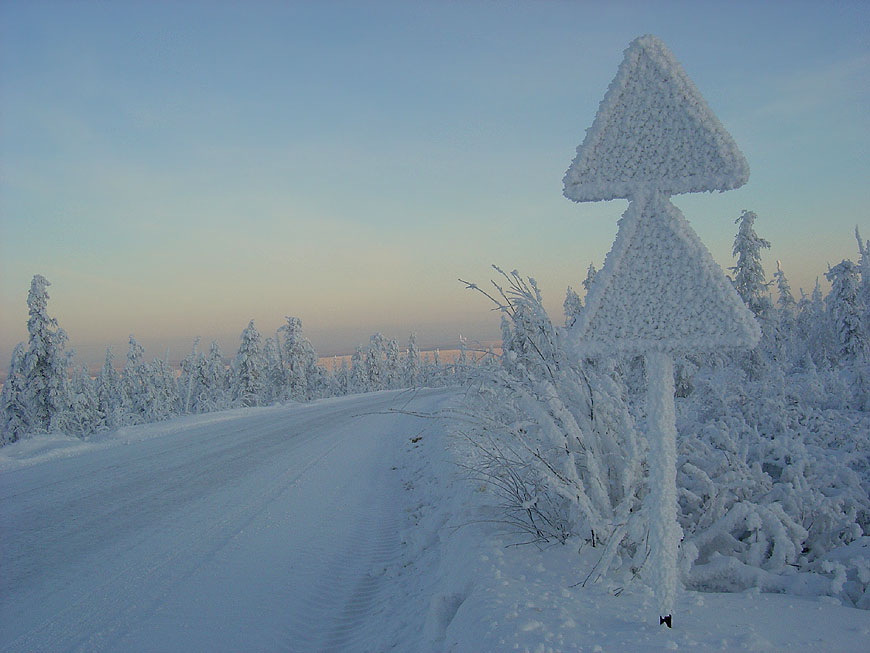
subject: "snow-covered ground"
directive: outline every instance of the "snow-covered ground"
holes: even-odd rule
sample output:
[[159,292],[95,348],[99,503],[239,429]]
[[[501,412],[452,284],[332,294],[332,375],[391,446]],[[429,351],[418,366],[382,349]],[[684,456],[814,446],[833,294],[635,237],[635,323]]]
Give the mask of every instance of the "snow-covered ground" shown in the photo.
[[517,539],[500,531],[488,491],[462,480],[455,462],[464,455],[461,446],[449,442],[447,422],[434,416],[453,401],[453,391],[442,389],[352,396],[307,404],[230,411],[126,429],[90,442],[40,437],[0,448],[0,650],[359,651],[648,650],[652,649],[869,650],[870,612],[843,607],[834,599],[811,600],[780,595],[680,593],[673,631],[654,625],[653,598],[643,587],[579,586],[588,571],[592,552],[563,547],[506,546]]

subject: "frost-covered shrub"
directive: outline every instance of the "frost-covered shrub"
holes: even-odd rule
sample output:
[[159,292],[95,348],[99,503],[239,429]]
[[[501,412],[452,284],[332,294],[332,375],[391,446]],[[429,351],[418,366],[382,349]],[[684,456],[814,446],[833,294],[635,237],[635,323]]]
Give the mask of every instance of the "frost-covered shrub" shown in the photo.
[[717,370],[704,369],[695,377],[695,390],[689,397],[677,400],[679,440],[678,478],[681,525],[685,534],[682,550],[686,582],[693,588],[728,591],[757,587],[771,591],[839,595],[833,574],[824,568],[825,555],[862,537],[870,528],[870,464],[870,414],[862,411],[824,409],[807,400],[795,401],[808,382],[805,373],[786,375],[776,373],[751,382],[737,365]]
[[503,349],[500,366],[483,365],[476,370],[457,429],[472,445],[476,454],[466,465],[472,476],[489,484],[503,500],[504,521],[532,534],[534,541],[555,539],[562,542],[575,535],[597,545],[603,545],[601,572],[618,556],[638,550],[637,539],[632,539],[640,501],[642,455],[616,372],[610,365],[582,364],[567,353],[561,329],[554,327],[542,305],[534,279],[524,280],[516,271],[507,274],[496,268],[506,281],[506,288],[495,283],[496,295],[488,295],[502,312]]

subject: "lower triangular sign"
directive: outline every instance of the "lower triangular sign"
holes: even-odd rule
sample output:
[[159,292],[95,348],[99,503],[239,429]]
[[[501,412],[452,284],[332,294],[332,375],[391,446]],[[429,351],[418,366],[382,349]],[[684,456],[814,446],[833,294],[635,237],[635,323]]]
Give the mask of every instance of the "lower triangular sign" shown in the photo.
[[730,282],[676,206],[665,195],[657,194],[643,201],[633,201],[620,221],[618,235],[601,271],[597,274],[588,294],[586,305],[574,327],[575,336],[572,340],[585,356],[612,353],[641,354],[654,351],[691,353],[718,350],[724,347],[753,346],[761,336],[758,325]]

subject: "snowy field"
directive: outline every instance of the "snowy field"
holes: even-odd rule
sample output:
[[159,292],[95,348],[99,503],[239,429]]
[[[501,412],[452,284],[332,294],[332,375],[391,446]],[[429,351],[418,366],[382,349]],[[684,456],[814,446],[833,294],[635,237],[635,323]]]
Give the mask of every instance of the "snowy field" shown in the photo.
[[725,650],[870,651],[870,612],[841,606],[835,598],[808,599],[782,595],[680,593],[672,631],[656,625],[653,597],[640,583],[618,588],[605,583],[581,587],[593,557],[573,547],[508,546],[518,540],[500,527],[487,489],[462,480],[456,462],[466,455],[461,445],[449,442],[449,424],[437,415],[457,399],[452,389],[378,393],[258,409],[242,409],[123,429],[85,441],[44,436],[0,448],[0,651],[328,651],[466,651]]

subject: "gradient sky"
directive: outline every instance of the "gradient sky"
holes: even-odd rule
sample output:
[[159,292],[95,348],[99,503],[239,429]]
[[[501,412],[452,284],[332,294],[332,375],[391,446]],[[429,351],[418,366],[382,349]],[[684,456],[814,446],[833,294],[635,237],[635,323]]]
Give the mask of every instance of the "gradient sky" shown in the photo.
[[682,195],[674,198],[720,265],[729,266],[736,219],[744,208],[758,212],[757,232],[774,243],[764,260],[769,275],[780,258],[796,292],[844,257],[856,258],[855,225],[870,239],[870,2],[309,2],[54,2],[1,0],[0,16],[0,360],[7,361],[14,343],[26,338],[26,296],[33,273],[52,281],[50,311],[68,332],[81,360],[97,361],[108,344],[123,359],[128,334],[135,333],[149,356],[185,354],[195,335],[235,352],[239,333],[253,317],[262,333],[271,334],[288,314],[302,317],[306,333],[321,353],[350,351],[377,329],[402,341],[415,330],[423,345],[454,344],[459,337],[496,338],[498,322],[484,298],[463,289],[457,278],[487,282],[491,262],[536,277],[557,319],[567,285],[579,286],[590,261],[599,267],[614,238],[624,200],[576,205],[561,196],[561,180],[632,38],[652,32],[665,41],[747,157],[752,173],[746,187],[721,194]]

